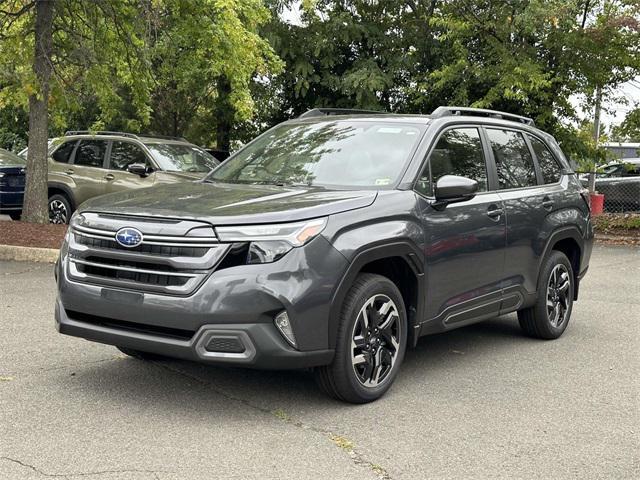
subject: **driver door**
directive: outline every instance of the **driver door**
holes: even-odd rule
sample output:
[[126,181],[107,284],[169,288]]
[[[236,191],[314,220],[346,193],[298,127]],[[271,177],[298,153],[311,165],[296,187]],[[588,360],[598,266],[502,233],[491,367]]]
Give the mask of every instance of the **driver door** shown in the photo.
[[[491,191],[485,151],[482,143],[479,129],[474,126],[458,126],[443,131],[429,156],[416,188],[420,195],[419,212],[425,231],[426,319],[437,330],[443,327],[452,328],[499,314],[502,295],[501,288],[505,263],[506,223],[503,202],[496,192]],[[474,198],[440,207],[434,206],[434,186],[438,179],[445,175],[458,175],[478,181],[478,192]]]
[[148,167],[153,167],[147,155],[140,146],[134,143],[122,140],[112,140],[109,151],[108,170],[105,176],[107,187],[106,189],[108,193],[152,186],[156,180],[156,173],[153,172],[146,176],[142,176],[132,173],[127,170],[128,166],[135,163],[144,164]]

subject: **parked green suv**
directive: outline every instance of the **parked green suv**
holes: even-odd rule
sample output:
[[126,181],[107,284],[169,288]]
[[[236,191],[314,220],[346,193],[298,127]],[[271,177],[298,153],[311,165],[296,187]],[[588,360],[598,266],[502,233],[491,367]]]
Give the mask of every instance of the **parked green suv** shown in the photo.
[[72,212],[87,199],[104,194],[168,183],[175,183],[200,179],[220,162],[199,147],[181,138],[130,134],[117,132],[94,132],[72,131],[55,140],[49,151],[48,179],[49,215],[52,223],[68,223]]

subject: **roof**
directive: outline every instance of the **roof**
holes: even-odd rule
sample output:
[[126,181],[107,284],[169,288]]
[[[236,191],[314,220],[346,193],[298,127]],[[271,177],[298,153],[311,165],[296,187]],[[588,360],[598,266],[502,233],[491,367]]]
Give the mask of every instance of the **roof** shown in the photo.
[[636,148],[640,149],[640,143],[628,142],[603,142],[600,146],[607,147],[628,148]]

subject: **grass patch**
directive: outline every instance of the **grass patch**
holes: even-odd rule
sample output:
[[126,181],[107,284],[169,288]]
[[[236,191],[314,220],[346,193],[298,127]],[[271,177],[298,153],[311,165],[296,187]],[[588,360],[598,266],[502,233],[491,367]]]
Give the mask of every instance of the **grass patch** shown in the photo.
[[640,230],[640,214],[633,213],[617,214],[603,214],[592,217],[593,225],[597,232],[607,233],[613,230],[630,230],[635,231]]
[[331,436],[330,434],[330,439],[340,448],[348,452],[354,451],[353,450],[355,446],[353,442],[344,437],[337,435],[332,434]]

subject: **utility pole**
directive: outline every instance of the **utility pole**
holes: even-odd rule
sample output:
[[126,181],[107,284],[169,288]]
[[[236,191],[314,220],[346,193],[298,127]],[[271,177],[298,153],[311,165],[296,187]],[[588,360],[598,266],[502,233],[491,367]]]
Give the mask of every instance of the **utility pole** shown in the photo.
[[[594,126],[593,137],[596,149],[599,147],[600,129],[601,106],[602,102],[602,89],[600,85],[596,89],[595,107],[594,118]],[[593,168],[589,175],[588,186],[590,193],[595,193],[595,175],[597,166],[595,160],[594,163]]]

